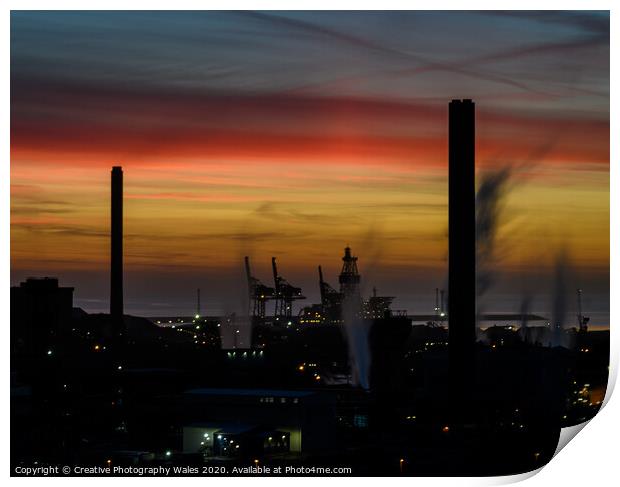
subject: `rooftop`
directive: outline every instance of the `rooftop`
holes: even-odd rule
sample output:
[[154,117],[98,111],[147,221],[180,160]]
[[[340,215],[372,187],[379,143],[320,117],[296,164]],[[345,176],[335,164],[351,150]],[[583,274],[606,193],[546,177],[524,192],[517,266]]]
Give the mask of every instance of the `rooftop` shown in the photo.
[[306,397],[316,394],[312,391],[289,390],[267,389],[257,389],[213,388],[199,388],[186,391],[186,394],[204,395],[213,396],[246,396],[259,397],[269,396],[295,398]]

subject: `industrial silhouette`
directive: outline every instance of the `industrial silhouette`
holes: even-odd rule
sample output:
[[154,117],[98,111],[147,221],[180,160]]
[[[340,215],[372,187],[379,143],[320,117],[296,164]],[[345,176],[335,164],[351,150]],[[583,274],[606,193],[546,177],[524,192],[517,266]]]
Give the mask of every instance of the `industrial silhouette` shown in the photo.
[[113,166],[111,173],[111,250],[110,273],[110,314],[114,322],[118,324],[122,324],[123,314],[123,172],[121,166]]
[[302,294],[301,288],[293,286],[286,281],[283,277],[278,274],[276,262],[276,258],[272,256],[272,268],[275,287],[274,291],[275,308],[274,315],[276,320],[283,319],[287,320],[293,316],[293,302],[297,300],[307,299]]
[[56,278],[45,277],[43,278],[28,278],[17,287],[11,287],[10,303],[11,307],[11,355],[13,360],[22,357],[28,358],[33,355],[42,354],[52,355],[64,341],[70,331],[68,326],[72,319],[73,307],[73,287],[60,287]]
[[475,106],[472,100],[453,100],[449,105],[449,268],[448,303],[450,372],[455,396],[460,398],[458,411],[464,410],[460,403],[469,403],[468,393],[475,373],[476,280],[475,187]]
[[436,289],[433,313],[415,315],[391,308],[395,296],[362,295],[363,262],[346,245],[337,290],[329,284],[318,265],[320,302],[294,310],[307,297],[282,276],[272,256],[273,287],[264,284],[252,273],[249,256],[244,257],[248,304],[242,315],[208,316],[201,309],[199,288],[191,316],[142,318],[123,315],[123,169],[114,165],[111,174],[110,314],[91,315],[72,306],[73,288],[59,287],[57,278],[30,279],[11,289],[12,431],[12,463],[163,466],[167,465],[240,466],[268,464],[350,466],[354,475],[504,475],[538,468],[554,454],[560,427],[577,423],[593,416],[600,406],[607,379],[608,334],[589,331],[578,290],[577,329],[562,332],[572,347],[546,347],[552,332],[546,318],[528,313],[484,316],[503,325],[488,326],[476,339],[475,117],[475,106],[472,100],[453,100],[449,105],[449,279],[446,311],[443,290]]

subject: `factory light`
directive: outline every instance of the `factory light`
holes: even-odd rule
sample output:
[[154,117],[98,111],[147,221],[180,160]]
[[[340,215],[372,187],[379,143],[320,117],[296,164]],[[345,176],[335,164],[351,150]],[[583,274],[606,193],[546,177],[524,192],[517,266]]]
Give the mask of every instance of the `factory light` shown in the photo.
[[196,319],[199,319],[200,317],[199,313],[198,315],[197,313],[195,316]]
[[168,457],[171,456],[172,452],[171,454],[171,451],[166,451],[165,455]]
[[47,353],[48,356],[50,356],[54,353],[53,352],[52,350],[48,350]]

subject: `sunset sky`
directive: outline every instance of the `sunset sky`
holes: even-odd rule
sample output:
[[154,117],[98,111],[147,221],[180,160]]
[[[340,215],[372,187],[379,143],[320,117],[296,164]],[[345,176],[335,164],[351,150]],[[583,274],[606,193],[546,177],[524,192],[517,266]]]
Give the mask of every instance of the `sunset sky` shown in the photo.
[[104,311],[108,307],[109,187],[111,165],[123,165],[125,188],[125,312],[149,315],[193,313],[196,287],[201,287],[205,314],[237,310],[243,288],[242,257],[250,254],[256,276],[271,285],[270,258],[276,255],[283,276],[303,288],[309,303],[318,301],[317,264],[322,264],[328,280],[335,287],[345,244],[358,256],[365,294],[376,284],[379,293],[396,296],[395,307],[415,312],[432,312],[435,287],[445,286],[447,267],[447,104],[451,98],[472,98],[477,104],[477,179],[490,170],[513,167],[497,236],[496,279],[485,306],[498,311],[518,311],[520,295],[534,293],[536,311],[548,314],[554,261],[563,251],[568,255],[570,304],[576,287],[583,287],[585,308],[604,326],[609,307],[609,20],[607,13],[570,12],[139,12],[11,12],[11,285],[30,275],[58,275],[62,285],[75,286],[75,304],[89,311]]

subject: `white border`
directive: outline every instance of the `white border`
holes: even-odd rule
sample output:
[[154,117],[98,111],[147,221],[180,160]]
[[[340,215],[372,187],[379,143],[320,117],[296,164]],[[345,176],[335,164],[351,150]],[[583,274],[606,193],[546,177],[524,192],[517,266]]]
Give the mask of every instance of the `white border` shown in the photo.
[[[30,9],[48,10],[52,9],[83,10],[102,9],[197,9],[256,9],[269,10],[324,9],[440,10],[444,9],[461,10],[465,7],[472,9],[492,9],[535,10],[539,9],[576,10],[611,10],[611,85],[618,81],[616,61],[618,24],[612,1],[553,1],[531,0],[495,2],[474,0],[466,2],[436,0],[432,2],[413,2],[386,0],[381,2],[306,0],[291,1],[275,0],[264,1],[230,0],[223,2],[192,0],[176,0],[172,2],[157,0],[148,1],[91,0],[87,3],[75,0],[44,1],[40,0],[4,1],[2,60],[2,76],[3,100],[2,121],[3,129],[2,146],[5,157],[0,167],[0,187],[2,194],[1,218],[3,231],[0,243],[2,257],[0,271],[6,285],[0,294],[5,319],[2,323],[2,342],[5,348],[3,356],[4,368],[2,389],[8,398],[2,404],[2,418],[5,426],[2,447],[3,475],[9,475],[9,390],[8,317],[10,270],[8,233],[10,217],[10,168],[9,125],[10,121],[9,88],[10,45],[9,41],[10,23],[9,10]],[[611,342],[610,381],[604,407],[579,435],[580,439],[569,443],[556,458],[538,472],[510,477],[482,478],[390,478],[390,482],[424,485],[492,485],[515,482],[529,478],[528,485],[547,486],[557,484],[564,486],[579,485],[612,485],[618,478],[617,457],[614,432],[619,431],[620,401],[609,397],[617,379],[620,343],[612,325]],[[617,214],[619,203],[618,192],[617,143],[612,135],[610,177],[611,187],[615,189],[610,195],[611,217],[611,296],[618,296],[617,280],[619,273],[618,255],[620,227]],[[255,482],[259,484],[294,483],[310,485],[317,482],[335,484],[368,482],[377,483],[382,479],[329,478],[325,479],[307,478],[225,478],[216,481],[225,484]],[[617,98],[612,91],[610,102],[611,110],[610,134],[617,134]],[[158,484],[169,479],[156,478],[152,479],[114,479],[113,482]],[[84,479],[47,478],[50,483],[84,483]],[[182,483],[205,483],[217,480],[206,478],[183,478]],[[615,301],[611,298],[610,323],[616,323],[617,307]],[[106,478],[92,478],[87,481],[107,486],[112,480]],[[16,485],[30,480],[22,478],[10,478]]]

